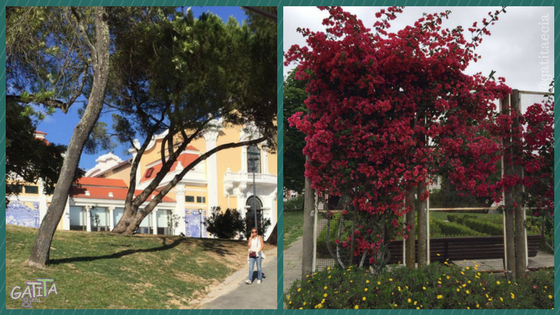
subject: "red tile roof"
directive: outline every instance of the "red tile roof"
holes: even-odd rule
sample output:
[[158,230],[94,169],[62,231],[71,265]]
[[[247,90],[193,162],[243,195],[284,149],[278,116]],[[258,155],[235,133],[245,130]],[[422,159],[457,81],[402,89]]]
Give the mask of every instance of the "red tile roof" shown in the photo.
[[[178,157],[176,162],[172,166],[170,171],[175,171],[179,161],[180,161],[183,168],[186,167],[199,157],[199,155],[187,153],[183,153]],[[147,168],[140,182],[144,182],[154,178],[161,169],[163,164],[160,162],[154,166]],[[189,150],[191,148],[195,150],[197,149],[193,147],[188,147]]]
[[[118,200],[125,200],[128,191],[128,187],[123,180],[117,179],[83,177],[78,181],[82,188],[72,187],[71,196],[78,198],[99,199]],[[166,196],[161,200],[164,202],[175,202],[175,200]],[[135,190],[135,196],[139,195],[143,190]],[[150,196],[155,196],[159,192],[155,191]],[[113,193],[111,198],[108,193]],[[147,201],[151,201],[151,197],[149,197]],[[88,195],[85,194],[87,190]]]
[[122,187],[126,188],[128,187],[124,181],[125,180],[117,179],[100,178],[96,177],[83,177],[78,180],[78,183],[83,186],[87,185],[88,186],[114,187]]

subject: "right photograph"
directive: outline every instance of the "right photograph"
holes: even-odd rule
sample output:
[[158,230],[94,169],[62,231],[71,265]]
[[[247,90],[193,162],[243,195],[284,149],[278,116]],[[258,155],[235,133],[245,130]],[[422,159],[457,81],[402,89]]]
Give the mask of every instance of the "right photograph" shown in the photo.
[[554,7],[283,7],[283,76],[284,180],[283,215],[284,237],[283,300],[285,309],[554,309]]

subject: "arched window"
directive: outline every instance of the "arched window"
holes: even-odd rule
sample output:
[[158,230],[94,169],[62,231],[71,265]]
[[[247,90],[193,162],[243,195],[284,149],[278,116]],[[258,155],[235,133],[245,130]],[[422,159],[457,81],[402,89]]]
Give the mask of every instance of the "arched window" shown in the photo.
[[261,210],[263,207],[262,201],[257,197],[253,196],[251,196],[247,199],[246,204],[246,208],[250,211],[252,211],[253,207],[253,201],[255,204],[255,206],[257,210]]
[[261,151],[256,145],[252,145],[248,147],[247,152],[248,172],[251,173],[261,173]]

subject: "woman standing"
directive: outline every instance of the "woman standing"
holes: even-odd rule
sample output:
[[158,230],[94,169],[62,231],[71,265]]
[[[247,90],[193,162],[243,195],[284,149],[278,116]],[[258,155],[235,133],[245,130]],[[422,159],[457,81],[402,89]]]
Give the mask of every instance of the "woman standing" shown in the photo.
[[257,269],[258,273],[257,280],[257,284],[260,284],[262,281],[262,251],[264,248],[264,242],[261,236],[258,235],[256,227],[251,230],[251,235],[248,240],[249,254],[249,276],[247,280],[246,279],[246,284],[251,284],[253,276],[254,264],[256,261],[257,265]]

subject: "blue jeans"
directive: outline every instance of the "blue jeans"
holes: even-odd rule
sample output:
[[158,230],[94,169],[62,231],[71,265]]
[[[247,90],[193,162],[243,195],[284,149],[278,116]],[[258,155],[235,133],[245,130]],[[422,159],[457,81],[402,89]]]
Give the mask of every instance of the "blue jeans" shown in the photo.
[[257,265],[257,272],[258,270],[257,276],[258,274],[257,278],[258,280],[262,280],[262,257],[258,256],[260,257],[254,258],[249,258],[249,276],[248,278],[251,282],[253,279],[254,264],[256,261]]

